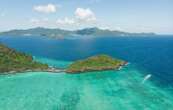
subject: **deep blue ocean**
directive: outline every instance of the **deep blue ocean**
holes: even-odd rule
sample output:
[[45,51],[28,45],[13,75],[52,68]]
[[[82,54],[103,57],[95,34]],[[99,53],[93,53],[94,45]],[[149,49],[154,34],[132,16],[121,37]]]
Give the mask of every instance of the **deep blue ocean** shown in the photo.
[[35,56],[39,56],[53,59],[57,60],[68,61],[72,61],[88,57],[93,55],[102,54],[106,54],[123,59],[133,64],[144,71],[146,71],[146,74],[152,73],[153,77],[153,78],[157,79],[155,81],[160,84],[158,85],[167,86],[173,86],[173,36],[159,36],[149,37],[151,36],[143,37],[111,37],[91,38],[69,39],[51,39],[44,37],[43,37],[34,36],[30,37],[8,36],[4,36],[6,37],[0,37],[0,42],[7,44],[8,46],[16,49],[20,51],[28,53]]
[[[72,75],[64,73],[34,72],[12,75],[0,75],[0,110],[73,110],[173,110],[173,36],[157,36],[135,37],[131,36],[127,37],[117,37],[113,36],[97,37],[79,38],[55,39],[46,37],[30,36],[0,36],[0,43],[3,43],[10,47],[34,56],[34,59],[41,62],[46,63],[52,66],[61,67],[66,67],[74,61],[80,59],[99,54],[105,54],[128,61],[130,64],[117,71],[114,70],[108,71],[91,72],[84,74],[78,74]],[[147,80],[143,81],[147,75],[152,76]]]

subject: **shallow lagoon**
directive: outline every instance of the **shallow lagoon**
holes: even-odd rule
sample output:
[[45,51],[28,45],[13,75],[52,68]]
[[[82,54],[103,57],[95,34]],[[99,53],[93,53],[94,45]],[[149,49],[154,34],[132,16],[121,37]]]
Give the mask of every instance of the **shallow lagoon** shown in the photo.
[[110,71],[96,72],[85,74],[79,74],[73,75],[62,73],[44,73],[40,72],[34,73],[29,73],[13,75],[5,76],[0,76],[0,88],[4,88],[0,90],[0,109],[5,110],[9,110],[13,107],[13,110],[116,110],[114,109],[123,110],[165,110],[163,109],[170,110],[173,108],[173,99],[172,94],[168,91],[161,88],[157,87],[151,82],[149,80],[142,84],[143,76],[135,67],[130,64],[119,71]]

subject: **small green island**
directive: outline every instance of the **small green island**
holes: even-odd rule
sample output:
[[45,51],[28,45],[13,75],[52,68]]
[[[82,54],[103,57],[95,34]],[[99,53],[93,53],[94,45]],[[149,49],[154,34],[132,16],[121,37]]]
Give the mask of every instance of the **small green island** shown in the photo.
[[0,74],[3,74],[8,73],[6,74],[18,73],[28,71],[50,71],[54,69],[50,68],[49,67],[47,64],[44,64],[34,61],[32,56],[28,55],[24,53],[19,52],[6,46],[2,44],[0,44]]
[[77,61],[71,64],[66,70],[67,73],[78,73],[89,72],[96,71],[111,70],[117,70],[121,68],[123,66],[127,64],[127,62],[122,60],[113,58],[107,55],[96,55],[98,56],[93,56],[86,59]]

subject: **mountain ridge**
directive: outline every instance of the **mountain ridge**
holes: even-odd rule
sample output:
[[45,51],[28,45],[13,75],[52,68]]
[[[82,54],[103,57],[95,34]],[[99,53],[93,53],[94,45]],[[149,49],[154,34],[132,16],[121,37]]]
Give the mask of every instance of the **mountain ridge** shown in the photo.
[[46,36],[56,38],[64,38],[66,36],[87,36],[85,35],[90,36],[140,36],[157,35],[154,33],[134,33],[126,32],[122,31],[114,30],[113,31],[108,29],[101,29],[97,27],[87,28],[80,29],[71,31],[70,30],[66,30],[58,28],[50,29],[52,28],[35,27],[37,28],[23,29],[17,29],[4,32],[1,32],[0,35],[10,35],[27,36]]

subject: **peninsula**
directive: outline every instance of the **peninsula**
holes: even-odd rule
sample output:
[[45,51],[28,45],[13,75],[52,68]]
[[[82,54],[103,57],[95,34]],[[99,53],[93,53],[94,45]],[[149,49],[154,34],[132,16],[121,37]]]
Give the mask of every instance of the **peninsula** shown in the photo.
[[95,71],[110,70],[117,70],[122,67],[122,66],[127,64],[127,62],[125,62],[125,61],[113,58],[107,55],[96,55],[98,56],[93,56],[86,59],[77,61],[71,64],[66,70],[67,73],[77,73],[90,72]]
[[11,74],[23,72],[28,71],[28,72],[31,71],[38,71],[53,72],[57,72],[58,70],[59,69],[51,68],[46,64],[44,64],[34,61],[32,56],[28,55],[24,53],[19,52],[6,46],[2,44],[0,44],[0,74],[4,74],[6,73]]

